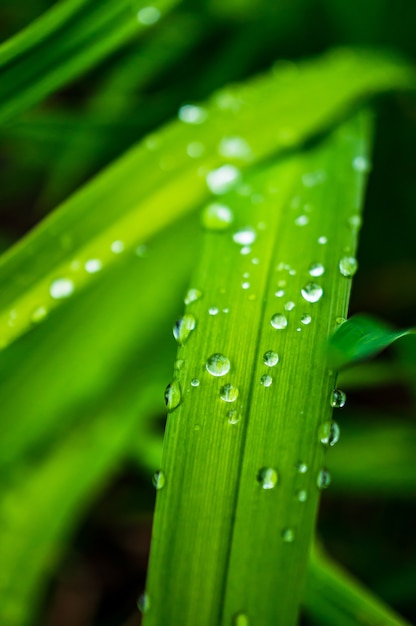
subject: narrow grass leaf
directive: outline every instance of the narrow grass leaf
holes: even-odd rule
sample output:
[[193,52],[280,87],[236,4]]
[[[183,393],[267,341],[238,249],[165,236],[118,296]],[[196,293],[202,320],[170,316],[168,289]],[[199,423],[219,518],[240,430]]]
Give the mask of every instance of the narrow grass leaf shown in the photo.
[[378,624],[385,626],[410,626],[409,622],[395,612],[369,591],[359,582],[323,553],[321,549],[315,547],[311,553],[308,569],[305,600],[305,607],[308,614],[321,626],[367,626]]
[[374,356],[389,346],[398,339],[407,335],[415,334],[415,329],[410,329],[397,331],[393,329],[386,323],[374,317],[362,314],[354,316],[342,323],[331,337],[329,343],[329,358],[332,366],[337,369]]
[[[271,155],[294,147],[327,128],[358,100],[395,87],[409,88],[413,83],[413,72],[401,63],[379,55],[350,51],[329,54],[317,60],[300,64],[296,70],[284,68],[256,79],[245,85],[230,87],[216,94],[205,107],[186,105],[180,112],[180,120],[171,124],[130,151],[90,184],[66,202],[27,237],[5,255],[0,263],[0,345],[4,347],[32,326],[33,311],[40,307],[50,311],[94,279],[91,273],[82,269],[89,259],[99,259],[103,266],[112,266],[122,251],[131,249],[208,199],[211,192],[217,195],[224,192],[224,175],[227,180],[227,187],[238,184],[244,169]],[[368,169],[368,163],[358,151],[353,157],[357,168]]]
[[326,363],[326,341],[338,317],[345,316],[351,283],[337,268],[345,248],[354,256],[358,231],[354,225],[361,208],[364,172],[353,166],[357,153],[368,159],[369,119],[364,114],[349,121],[313,149],[290,156],[243,177],[243,187],[224,195],[220,204],[209,205],[202,213],[202,222],[207,231],[194,277],[184,320],[191,316],[196,323],[177,353],[182,367],[176,370],[166,396],[169,414],[162,467],[167,482],[158,495],[147,589],[150,608],[144,619],[145,626],[235,624],[290,626],[296,623],[320,490],[329,485],[330,477],[323,464],[326,445],[320,430],[332,424],[334,373],[329,375]]

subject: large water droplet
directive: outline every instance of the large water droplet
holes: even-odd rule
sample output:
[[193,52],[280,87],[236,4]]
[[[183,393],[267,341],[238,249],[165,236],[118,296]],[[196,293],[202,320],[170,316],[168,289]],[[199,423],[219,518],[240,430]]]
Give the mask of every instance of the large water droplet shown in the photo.
[[278,475],[277,471],[273,468],[265,467],[260,469],[257,475],[257,479],[263,489],[267,490],[275,488],[278,482]]
[[211,192],[217,195],[224,194],[237,184],[241,179],[241,171],[233,165],[227,164],[209,172],[206,177],[206,183]]
[[265,387],[269,387],[271,386],[273,382],[273,378],[269,375],[263,375],[260,379],[260,383]]
[[283,528],[281,535],[284,542],[289,543],[293,543],[295,539],[295,534],[293,529],[289,528],[285,528],[284,530]]
[[223,386],[222,386],[220,390],[220,395],[221,399],[227,402],[233,402],[238,398],[239,392],[238,388],[234,386],[231,384],[227,384]]
[[270,322],[273,328],[278,329],[284,329],[287,327],[288,323],[287,319],[284,315],[279,313],[280,314],[276,313],[272,317]]
[[218,377],[226,375],[230,370],[230,363],[229,359],[220,353],[214,353],[207,359],[206,366],[207,371],[212,375]]
[[270,367],[274,367],[279,361],[279,357],[277,353],[271,350],[268,351],[263,354],[263,363],[268,366]]
[[335,389],[331,392],[330,403],[331,407],[336,408],[342,408],[345,406],[346,402],[346,393],[339,389]]
[[179,345],[183,345],[188,339],[191,333],[195,328],[196,324],[196,320],[192,314],[187,313],[181,318],[176,322],[173,328],[173,334],[175,338]]
[[154,473],[152,480],[152,483],[156,490],[161,490],[164,486],[166,481],[165,476],[162,470],[159,470]]
[[314,282],[310,282],[304,286],[301,290],[302,297],[308,302],[313,303],[318,302],[321,298],[323,294],[323,290],[321,286]]
[[190,288],[187,293],[184,299],[185,306],[186,305],[188,305],[199,300],[202,296],[202,292],[198,289],[194,288]]
[[346,256],[341,258],[339,262],[339,270],[342,275],[346,277],[352,277],[356,272],[358,268],[358,263],[356,257],[350,257]]
[[219,153],[223,156],[227,158],[234,158],[241,159],[245,160],[250,158],[252,153],[250,146],[247,141],[243,138],[239,137],[224,137],[221,141],[219,147]]
[[137,601],[137,606],[141,613],[145,614],[149,611],[151,604],[149,597],[149,596],[145,591],[144,593],[140,595]]
[[338,442],[340,434],[340,430],[338,424],[334,421],[326,421],[320,426],[318,434],[319,439],[322,444],[326,446],[334,446]]
[[74,285],[73,281],[67,278],[60,278],[53,281],[50,287],[50,295],[55,299],[60,299],[68,297],[73,293],[74,289]]
[[207,111],[202,107],[194,105],[188,104],[179,108],[178,114],[178,118],[183,122],[189,124],[194,124],[196,125],[201,124],[207,119],[208,115]]
[[168,412],[170,412],[177,408],[180,404],[182,399],[181,388],[178,380],[174,380],[166,387],[164,397]]
[[257,234],[255,230],[248,226],[247,227],[240,229],[233,234],[233,238],[234,242],[242,246],[248,246],[252,244],[256,239]]
[[319,489],[326,489],[329,485],[331,481],[331,476],[328,470],[324,468],[319,471],[317,478],[317,485]]
[[202,214],[202,226],[208,230],[215,231],[222,231],[227,229],[233,221],[234,217],[233,213],[230,207],[219,203],[211,203],[204,208]]
[[309,274],[314,277],[317,277],[323,275],[325,271],[323,264],[319,263],[313,263],[309,268]]

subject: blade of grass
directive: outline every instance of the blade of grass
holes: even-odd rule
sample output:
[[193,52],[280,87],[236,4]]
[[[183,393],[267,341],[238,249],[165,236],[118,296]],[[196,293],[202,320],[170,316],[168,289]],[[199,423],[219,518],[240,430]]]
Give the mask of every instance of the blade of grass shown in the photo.
[[[290,626],[296,623],[320,488],[330,481],[322,467],[325,447],[319,441],[319,428],[330,420],[334,376],[328,376],[325,345],[339,315],[345,315],[351,283],[337,268],[346,247],[354,255],[358,229],[347,224],[360,211],[364,172],[352,166],[357,154],[368,160],[369,119],[362,115],[350,121],[312,150],[296,154],[245,177],[245,196],[235,191],[224,196],[224,203],[234,210],[233,238],[248,245],[238,246],[230,235],[207,232],[192,284],[204,294],[186,310],[196,318],[196,329],[177,354],[183,363],[168,392],[168,408],[176,410],[168,418],[162,467],[167,485],[158,493],[147,588],[149,609],[144,618],[145,626],[235,624]],[[218,353],[228,359],[217,373]],[[208,307],[217,307],[219,315],[208,315]]]
[[[321,59],[303,63],[294,72],[292,67],[256,79],[246,85],[232,87],[215,95],[206,109],[185,109],[182,117],[191,121],[188,116],[196,115],[201,124],[174,122],[117,161],[94,181],[66,202],[34,231],[3,257],[0,263],[0,344],[4,347],[31,327],[39,309],[49,311],[59,305],[74,289],[79,290],[93,280],[93,276],[83,270],[87,260],[99,258],[104,266],[113,265],[121,249],[129,250],[198,205],[210,196],[205,178],[211,172],[230,161],[242,169],[279,151],[296,146],[330,126],[350,105],[375,93],[397,87],[410,87],[413,83],[413,72],[401,63],[378,55],[350,51],[325,56]],[[227,136],[243,138],[248,146],[249,153],[233,155],[220,146],[226,132]],[[194,150],[206,150],[199,158],[189,156],[190,147]],[[18,280],[10,280],[10,276],[18,276]]]
[[323,553],[321,549],[315,547],[311,552],[308,568],[305,601],[305,607],[308,614],[321,626],[372,626],[378,624],[385,626],[410,626],[409,622],[395,612],[369,591],[359,582]]

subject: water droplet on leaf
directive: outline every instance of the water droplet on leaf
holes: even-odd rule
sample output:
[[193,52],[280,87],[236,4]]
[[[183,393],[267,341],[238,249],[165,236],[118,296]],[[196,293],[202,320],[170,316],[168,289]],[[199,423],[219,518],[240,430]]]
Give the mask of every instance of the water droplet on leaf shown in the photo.
[[293,529],[289,528],[286,528],[285,530],[284,528],[281,534],[283,541],[287,543],[291,543],[294,542],[295,538],[295,534]]
[[244,246],[248,246],[252,244],[256,239],[256,232],[252,227],[247,226],[247,227],[240,229],[233,234],[233,241],[238,244]]
[[165,476],[162,470],[159,470],[154,473],[152,480],[152,483],[156,490],[160,490],[164,487],[166,480],[165,481]]
[[308,314],[303,314],[301,317],[301,323],[305,325],[309,325],[311,323],[312,319],[312,317]]
[[331,476],[328,470],[324,468],[319,471],[317,478],[317,485],[320,490],[325,489],[330,485],[331,480]]
[[190,288],[192,289],[189,289],[185,297],[184,301],[185,305],[188,305],[199,300],[202,296],[202,292],[198,289],[194,288]]
[[164,397],[168,412],[175,410],[180,404],[182,399],[181,388],[178,380],[174,380],[166,387]]
[[178,118],[183,122],[189,124],[193,124],[198,125],[203,123],[207,119],[208,115],[207,111],[202,107],[194,105],[188,104],[179,108],[178,114]]
[[263,363],[269,367],[274,367],[279,361],[279,357],[277,353],[271,350],[268,351],[263,354]]
[[238,388],[234,386],[231,384],[227,384],[223,386],[222,386],[220,390],[220,395],[221,399],[227,402],[233,402],[238,398],[239,392]]
[[208,230],[215,231],[224,231],[230,226],[233,221],[234,217],[232,210],[228,206],[218,203],[211,203],[204,208],[202,214],[202,226]]
[[137,606],[141,613],[146,614],[149,610],[151,605],[149,597],[149,596],[146,592],[142,594],[138,598],[137,602]]
[[206,183],[211,192],[217,195],[221,195],[227,192],[241,180],[241,171],[233,165],[227,164],[209,172],[206,177]]
[[356,257],[352,257],[344,256],[339,262],[339,270],[341,274],[345,277],[353,277],[356,272],[358,268],[358,263]]
[[288,323],[287,318],[282,314],[274,314],[271,319],[271,325],[276,329],[284,329],[287,327]]
[[73,281],[67,278],[60,278],[53,281],[50,287],[50,295],[55,299],[60,299],[68,297],[73,293],[74,289],[74,285]]
[[260,469],[257,475],[257,479],[263,489],[267,490],[275,488],[278,482],[278,474],[276,470],[269,467],[265,467]]
[[207,359],[206,366],[207,371],[212,375],[217,377],[226,375],[230,370],[230,363],[229,359],[222,354],[218,353],[214,353]]
[[138,11],[137,18],[140,23],[147,26],[155,23],[161,18],[161,13],[159,9],[153,6],[144,7]]
[[345,406],[346,402],[346,393],[339,389],[334,389],[331,393],[330,403],[332,408],[342,408]]
[[316,277],[320,276],[324,274],[325,270],[324,266],[320,263],[313,263],[309,268],[309,274],[314,277]]
[[319,429],[318,436],[321,443],[326,446],[334,446],[338,442],[340,434],[340,430],[338,424],[334,421],[327,421],[321,425]]
[[271,386],[273,382],[273,378],[269,375],[263,375],[260,380],[261,385],[262,385],[265,387],[269,387]]
[[85,262],[85,270],[89,273],[95,273],[101,270],[102,268],[102,262],[98,259],[91,259]]
[[302,296],[307,302],[314,303],[318,302],[321,298],[323,294],[323,290],[321,286],[313,282],[309,282],[311,283],[306,284],[304,288],[302,288],[301,292]]
[[180,318],[175,324],[173,328],[173,334],[175,338],[179,345],[183,345],[188,339],[191,333],[195,328],[196,324],[196,320],[192,314],[187,313]]

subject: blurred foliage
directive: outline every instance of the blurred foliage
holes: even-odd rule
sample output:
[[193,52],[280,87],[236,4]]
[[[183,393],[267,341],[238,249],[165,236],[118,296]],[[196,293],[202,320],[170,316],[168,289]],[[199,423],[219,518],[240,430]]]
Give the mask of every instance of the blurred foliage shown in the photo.
[[[137,257],[135,265],[121,263],[97,281],[94,287],[67,303],[65,309],[51,314],[47,328],[40,325],[1,354],[0,370],[3,383],[2,503],[0,513],[3,542],[0,553],[16,549],[21,556],[15,577],[22,572],[28,585],[38,575],[37,602],[22,583],[20,603],[30,602],[32,626],[133,626],[141,623],[134,603],[143,585],[154,495],[148,476],[159,460],[164,419],[160,385],[151,381],[168,378],[175,352],[170,326],[180,311],[196,245],[191,222],[179,224],[174,239],[160,235],[149,241],[147,258]],[[336,46],[384,47],[416,61],[416,4],[410,0],[368,0],[358,6],[348,0],[227,0],[183,1],[146,28],[132,29],[128,12],[134,17],[143,4],[126,2],[119,24],[123,36],[90,59],[63,83],[60,79],[26,107],[11,108],[0,129],[0,250],[6,250],[77,189],[141,139],[175,116],[179,106],[205,98],[217,89],[286,60],[293,63]],[[342,415],[340,444],[329,455],[328,466],[333,465],[333,483],[321,506],[319,526],[329,552],[409,620],[416,621],[414,582],[416,575],[416,546],[414,530],[416,476],[411,466],[415,457],[416,343],[414,336],[399,340],[378,358],[378,370],[370,362],[344,375],[348,401]],[[416,230],[416,101],[408,94],[378,98],[375,146],[358,258],[360,268],[354,280],[350,312],[368,312],[399,328],[415,326],[416,296],[416,260],[414,237]],[[1,39],[5,41],[61,2],[23,1],[0,6]],[[101,33],[95,30],[94,15],[112,4],[89,0],[81,12],[94,33],[88,43],[99,45]],[[45,540],[52,549],[39,574],[30,568],[30,555],[42,550]],[[160,317],[146,324],[146,301],[149,297],[160,303]],[[8,605],[15,623],[27,624],[22,605]],[[20,56],[15,67],[30,67],[31,57]],[[31,525],[38,530],[38,542],[29,543]],[[45,522],[56,517],[65,533]],[[146,351],[136,351],[137,342],[145,336]],[[30,77],[35,92],[43,76]],[[54,48],[45,42],[45,64]],[[97,457],[95,441],[106,443]],[[110,10],[106,33],[113,33]],[[80,472],[85,480],[74,490]]]

